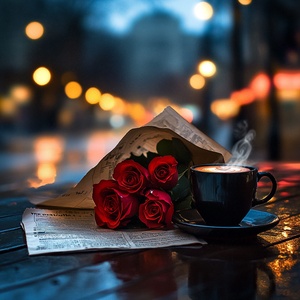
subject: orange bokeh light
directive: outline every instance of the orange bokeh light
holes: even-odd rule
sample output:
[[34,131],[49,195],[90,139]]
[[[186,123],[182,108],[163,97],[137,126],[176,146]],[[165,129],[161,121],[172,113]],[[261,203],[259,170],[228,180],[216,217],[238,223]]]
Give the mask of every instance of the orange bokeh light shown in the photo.
[[255,99],[255,95],[253,91],[249,88],[244,88],[244,89],[237,91],[232,92],[230,98],[240,105],[246,105],[252,103]]
[[79,83],[75,81],[71,81],[65,85],[65,94],[66,94],[68,98],[73,99],[79,98],[81,96],[82,92],[82,88],[80,84]]
[[203,88],[205,84],[205,79],[202,75],[198,74],[195,74],[191,76],[189,81],[190,85],[193,89],[199,90]]
[[280,72],[274,75],[274,84],[277,89],[296,90],[300,90],[300,72]]
[[218,100],[214,100],[211,104],[211,110],[216,116],[222,120],[227,120],[234,117],[238,115],[240,108],[239,104],[235,101],[232,99],[216,99]]
[[44,29],[43,25],[39,22],[33,21],[28,24],[25,29],[25,34],[26,32],[27,37],[33,40],[36,40],[42,37],[44,33]]
[[250,88],[253,92],[254,93],[256,98],[259,99],[263,99],[267,97],[269,93],[271,85],[271,83],[270,79],[267,75],[263,73],[259,73],[253,78],[250,84]]

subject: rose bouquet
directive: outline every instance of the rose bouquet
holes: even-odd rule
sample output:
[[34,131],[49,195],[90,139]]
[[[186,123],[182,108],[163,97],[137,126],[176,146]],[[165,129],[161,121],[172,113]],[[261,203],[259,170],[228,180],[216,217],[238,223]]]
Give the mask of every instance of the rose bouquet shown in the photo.
[[188,168],[192,163],[191,153],[181,141],[180,139],[174,138],[171,140],[162,139],[156,146],[157,153],[152,152],[148,152],[144,155],[137,156],[132,153],[129,158],[118,163],[115,167],[111,179],[100,180],[100,182],[93,185],[93,192],[92,196],[95,204],[95,215],[96,223],[101,227],[105,227],[113,229],[123,228],[131,224],[137,224],[153,229],[172,228],[172,219],[174,211],[178,209],[187,208],[191,207],[191,198]]

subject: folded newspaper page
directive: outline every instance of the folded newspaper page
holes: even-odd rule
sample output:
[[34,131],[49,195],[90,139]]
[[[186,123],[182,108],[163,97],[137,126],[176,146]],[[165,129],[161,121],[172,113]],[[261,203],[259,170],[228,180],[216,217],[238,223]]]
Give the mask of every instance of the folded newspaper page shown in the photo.
[[165,139],[179,138],[187,147],[190,150],[194,164],[220,162],[226,162],[230,159],[231,155],[227,150],[211,139],[183,118],[174,110],[168,106],[162,113],[157,116],[150,122],[144,126],[130,130],[121,140],[113,150],[109,153],[93,168],[85,175],[77,185],[58,197],[53,199],[43,200],[38,198],[30,199],[32,203],[45,206],[88,209],[94,209],[94,203],[92,197],[93,184],[97,183],[103,179],[110,179],[116,165],[120,162],[130,157],[130,154],[140,155],[149,151],[156,152],[156,145],[160,140]]
[[22,225],[26,233],[26,238],[29,255],[34,255],[50,253],[82,251],[103,250],[120,250],[137,249],[154,248],[198,244],[207,244],[204,240],[198,239],[177,229],[171,230],[112,230],[99,228],[95,222],[93,210],[63,209],[57,210],[27,208],[23,214]]

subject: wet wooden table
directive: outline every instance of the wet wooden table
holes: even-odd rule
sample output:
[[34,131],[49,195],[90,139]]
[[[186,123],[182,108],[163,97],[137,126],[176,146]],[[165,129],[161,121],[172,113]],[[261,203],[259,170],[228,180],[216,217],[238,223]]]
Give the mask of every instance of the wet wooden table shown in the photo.
[[[29,256],[23,231],[20,226],[21,216],[26,207],[34,207],[27,198],[28,175],[35,171],[29,168],[0,172],[0,299],[65,299],[225,299],[299,299],[300,287],[300,163],[258,163],[259,170],[272,171],[278,182],[278,189],[273,201],[256,208],[276,215],[281,219],[278,225],[255,236],[241,238],[237,240],[212,240],[202,247],[178,247],[137,251],[97,251],[85,253],[76,253]],[[57,192],[64,191],[66,186],[57,184]]]

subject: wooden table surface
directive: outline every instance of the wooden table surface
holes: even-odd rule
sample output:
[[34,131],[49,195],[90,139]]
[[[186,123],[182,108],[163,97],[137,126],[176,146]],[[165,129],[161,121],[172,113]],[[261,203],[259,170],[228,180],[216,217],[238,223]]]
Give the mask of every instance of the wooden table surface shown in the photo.
[[[261,171],[270,171],[278,180],[278,187],[274,200],[257,208],[277,215],[281,219],[277,226],[254,237],[246,237],[236,240],[213,240],[200,247],[178,247],[146,250],[116,251],[97,251],[85,253],[76,253],[29,256],[23,231],[20,226],[21,216],[26,207],[34,207],[28,200],[29,185],[28,179],[36,170],[36,166],[17,167],[0,171],[0,299],[56,299],[181,299],[299,299],[300,295],[300,178],[300,163],[272,163],[262,162],[257,165]],[[68,184],[58,182],[54,187],[59,194],[67,188]],[[262,185],[261,190],[268,189]],[[53,185],[49,186],[53,192]]]

